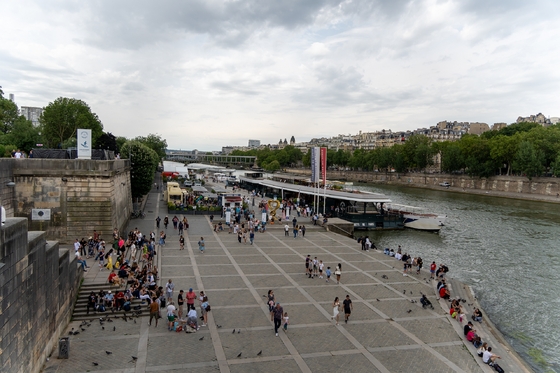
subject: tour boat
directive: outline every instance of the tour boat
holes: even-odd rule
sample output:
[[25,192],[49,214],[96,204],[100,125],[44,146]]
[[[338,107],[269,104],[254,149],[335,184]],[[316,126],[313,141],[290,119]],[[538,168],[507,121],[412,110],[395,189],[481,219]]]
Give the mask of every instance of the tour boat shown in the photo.
[[443,215],[425,212],[423,208],[416,207],[396,204],[387,204],[387,211],[402,214],[404,218],[404,227],[413,229],[438,232],[445,223],[447,216]]

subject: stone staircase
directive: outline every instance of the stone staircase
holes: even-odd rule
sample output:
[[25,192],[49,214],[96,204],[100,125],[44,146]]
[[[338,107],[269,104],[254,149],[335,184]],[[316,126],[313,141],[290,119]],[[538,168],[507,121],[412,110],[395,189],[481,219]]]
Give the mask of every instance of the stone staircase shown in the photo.
[[[79,293],[74,309],[72,317],[72,321],[90,320],[99,317],[121,317],[125,315],[130,316],[138,315],[140,317],[149,316],[148,304],[141,304],[140,299],[133,299],[131,303],[132,310],[128,312],[113,310],[109,308],[104,312],[96,312],[90,308],[88,315],[87,312],[87,302],[89,294],[93,291],[96,293],[103,289],[106,293],[110,290],[116,295],[117,291],[125,291],[125,286],[118,287],[107,283],[86,283],[84,282],[81,287]],[[141,310],[134,310],[135,306],[141,306]]]

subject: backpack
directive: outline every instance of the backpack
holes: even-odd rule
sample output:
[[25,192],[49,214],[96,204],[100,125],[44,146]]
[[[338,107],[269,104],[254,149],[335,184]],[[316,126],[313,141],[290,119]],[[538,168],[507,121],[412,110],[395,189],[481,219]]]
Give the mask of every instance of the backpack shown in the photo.
[[104,305],[102,304],[101,303],[98,307],[97,311],[100,312],[106,312],[106,309]]
[[166,307],[166,301],[164,297],[160,298],[160,307]]
[[362,237],[359,237],[357,240],[358,243],[361,243],[362,241]]
[[127,312],[129,312],[131,309],[131,303],[127,301],[123,305],[123,310]]
[[493,366],[495,370],[499,373],[505,373],[503,369],[502,370],[501,366],[496,363],[494,363],[494,366]]

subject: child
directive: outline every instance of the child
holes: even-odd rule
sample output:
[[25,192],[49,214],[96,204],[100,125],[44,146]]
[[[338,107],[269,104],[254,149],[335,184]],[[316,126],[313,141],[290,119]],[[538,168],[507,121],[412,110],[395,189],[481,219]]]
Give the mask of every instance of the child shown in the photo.
[[331,276],[331,272],[330,267],[327,267],[326,274],[327,278],[326,282],[329,282]]
[[319,266],[319,278],[322,279],[323,279],[323,274],[324,264],[321,259],[319,262],[318,268]]
[[283,318],[283,327],[286,332],[287,330],[288,325],[289,323],[289,319],[288,314],[289,313],[285,312]]

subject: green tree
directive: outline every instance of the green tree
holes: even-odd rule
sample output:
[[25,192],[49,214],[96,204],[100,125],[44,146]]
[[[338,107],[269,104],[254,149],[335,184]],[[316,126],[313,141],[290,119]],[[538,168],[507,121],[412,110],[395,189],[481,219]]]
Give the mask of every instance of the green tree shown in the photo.
[[19,117],[19,111],[17,105],[13,102],[0,96],[0,133],[7,134],[11,132],[16,121]]
[[147,135],[149,136],[140,136],[135,138],[134,140],[142,143],[150,148],[155,151],[159,158],[159,159],[163,159],[166,155],[167,143],[165,139],[162,139],[160,135],[152,134]]
[[511,136],[507,136],[499,134],[495,136],[489,140],[490,151],[490,155],[495,162],[500,165],[500,175],[501,173],[502,165],[506,164],[507,170],[506,174],[510,176],[511,165],[515,156],[517,152],[518,147],[522,137],[521,132],[516,132]]
[[269,163],[267,163],[263,164],[263,168],[268,171],[271,172],[277,171],[277,170],[281,169],[281,165],[280,164],[277,160],[274,160]]
[[36,144],[41,142],[40,128],[33,126],[32,122],[26,119],[22,115],[16,119],[13,125],[11,132],[5,136],[5,143],[10,143],[15,144],[16,148],[20,149],[26,152],[28,152],[37,145]]
[[450,173],[462,170],[465,166],[465,161],[464,156],[458,143],[456,142],[445,142],[440,145],[441,151],[441,168],[443,172]]
[[159,157],[157,153],[149,147],[138,141],[128,141],[121,147],[121,156],[127,159],[130,155],[131,167],[131,192],[133,198],[138,198],[144,196],[151,190],[153,183],[156,169],[159,162]]
[[560,175],[560,155],[559,153],[555,160],[551,165],[553,175],[557,177],[559,177]]
[[48,147],[61,147],[63,143],[72,138],[76,138],[77,128],[92,129],[92,138],[93,146],[95,146],[97,139],[102,135],[103,126],[97,115],[91,111],[90,107],[84,102],[78,99],[61,97],[46,106],[39,120],[41,124],[44,138]]
[[488,143],[489,141],[476,135],[467,134],[463,136],[459,142],[459,144],[461,151],[465,158],[464,159],[466,171],[470,176],[489,177],[494,175],[497,168],[495,163],[490,155],[490,147]]
[[524,174],[528,177],[529,180],[532,180],[532,177],[539,176],[541,175],[544,169],[544,154],[541,150],[537,150],[529,141],[524,141],[520,143],[517,153],[513,162],[513,169]]
[[432,161],[431,158],[433,155],[431,145],[432,140],[424,135],[412,135],[407,139],[402,148],[402,152],[407,168],[416,168],[421,170],[426,168]]

